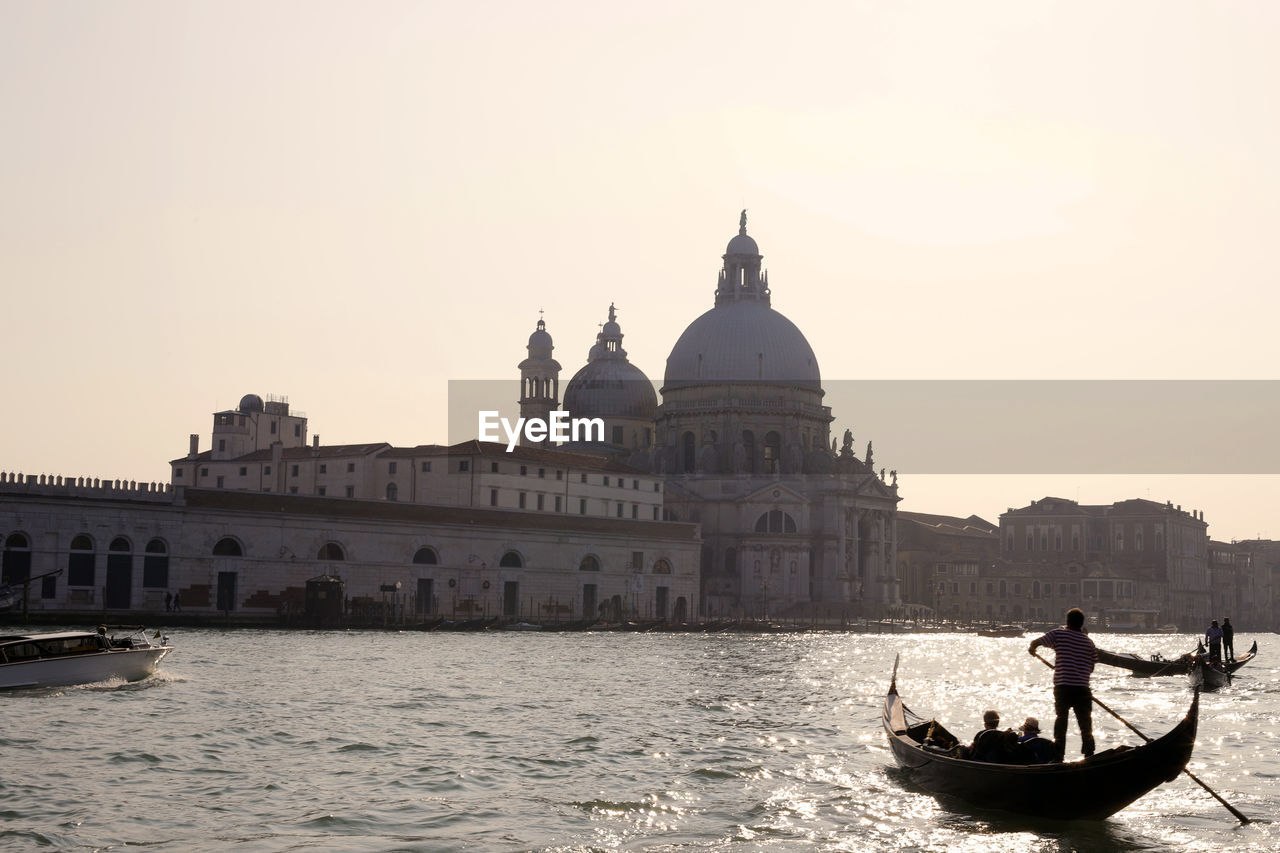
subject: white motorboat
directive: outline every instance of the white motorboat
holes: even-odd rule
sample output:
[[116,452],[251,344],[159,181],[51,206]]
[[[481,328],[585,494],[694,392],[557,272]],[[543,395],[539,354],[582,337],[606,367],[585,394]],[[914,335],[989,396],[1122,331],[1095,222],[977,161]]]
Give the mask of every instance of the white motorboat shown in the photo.
[[162,658],[172,649],[167,638],[155,637],[148,639],[143,628],[115,626],[112,630],[127,631],[124,636],[108,634],[104,626],[96,632],[74,631],[0,636],[0,689],[6,689],[72,685],[102,682],[111,680],[138,681],[151,675]]

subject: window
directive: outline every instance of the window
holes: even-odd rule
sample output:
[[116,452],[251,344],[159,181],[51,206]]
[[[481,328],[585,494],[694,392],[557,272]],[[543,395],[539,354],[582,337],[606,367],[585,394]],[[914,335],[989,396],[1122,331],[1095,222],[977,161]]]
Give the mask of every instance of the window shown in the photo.
[[753,474],[756,473],[756,454],[754,432],[747,430],[742,433],[742,443],[744,454],[745,473]]
[[168,584],[169,564],[168,549],[164,542],[158,539],[152,539],[145,547],[143,566],[143,588],[167,588]]
[[632,519],[638,519],[638,505],[632,503],[631,511],[631,515]]
[[633,486],[633,490],[639,490],[640,486],[640,482],[637,480],[633,480],[632,482]]
[[538,475],[537,473],[538,478],[545,478],[545,468],[539,468],[538,471]]
[[317,559],[323,561],[341,561],[345,560],[345,554],[343,549],[338,543],[330,542],[321,547],[318,553]]
[[559,514],[562,510],[562,496],[555,496],[555,512]]
[[653,491],[655,492],[659,492],[660,490],[660,483],[658,482],[654,482],[653,487]]
[[214,546],[212,550],[212,556],[234,557],[243,556],[243,552],[239,542],[229,537],[222,537]]
[[526,508],[527,494],[524,492],[520,492],[518,496],[518,506],[522,509]]
[[602,477],[602,483],[605,487],[610,485],[610,481],[608,476],[607,475]]
[[292,494],[298,494],[298,487],[296,486],[291,486],[289,489],[289,493]]
[[490,489],[490,506],[498,506],[498,489]]
[[784,533],[796,533],[797,529],[794,519],[790,514],[778,510],[774,510],[761,515],[755,524],[755,532]]
[[520,555],[513,551],[509,551],[504,554],[499,563],[499,567],[508,568],[523,568],[523,561]]
[[299,476],[299,466],[295,464],[291,466],[290,476],[295,477]]
[[642,570],[644,561],[644,556],[642,551],[632,552],[631,565],[631,569],[634,571]]
[[616,517],[621,518],[623,517],[623,513],[624,505],[621,503],[617,503],[616,508]]
[[386,487],[386,499],[393,502],[398,500],[398,487],[396,483],[388,483]]
[[519,476],[527,476],[527,466],[521,465],[519,471]]
[[544,508],[544,500],[545,496],[541,493],[537,495],[537,510],[542,511]]
[[[355,463],[347,463],[347,473],[355,473]],[[428,465],[431,463],[427,463]]]
[[421,472],[426,473],[431,472],[431,461],[423,461],[420,468]]
[[319,496],[326,496],[326,486],[317,486],[317,492]]
[[224,477],[220,475],[216,477],[216,488],[224,488]]
[[1042,529],[1040,533],[1040,551],[1047,551],[1048,547],[1047,530]]
[[413,558],[413,563],[417,564],[434,565],[438,564],[438,557],[435,551],[429,547],[423,547],[416,552]]
[[668,561],[664,559],[660,559],[655,562],[652,571],[653,574],[671,574],[671,567]]
[[1055,530],[1055,551],[1063,551],[1063,545],[1062,534],[1060,530]]
[[207,477],[209,472],[207,467],[202,467],[200,470],[200,477]]
[[458,467],[459,472],[469,472],[469,460],[460,460]]
[[559,481],[563,479],[563,472],[557,469],[555,472],[555,479]]
[[498,462],[491,462],[491,470],[490,468],[491,473],[500,473],[499,464]]
[[295,437],[301,437],[301,424],[294,424],[294,431]]
[[1034,533],[1029,527],[1026,534],[1026,550],[1031,551],[1034,547]]
[[269,465],[265,465],[264,468],[264,475],[270,475],[272,471],[272,467]]
[[585,484],[588,481],[586,473],[582,473],[580,476],[580,482]]
[[348,485],[345,490],[346,498],[355,498],[355,487]]
[[779,473],[780,469],[781,447],[781,435],[774,430],[765,435],[764,450],[764,473],[769,474]]
[[660,512],[658,507],[654,506],[652,509],[653,519],[654,521],[658,521]]
[[587,555],[582,558],[579,567],[579,571],[600,571],[600,564],[597,558],[592,555]]
[[270,433],[273,435],[277,433],[277,422],[273,420],[270,423]]
[[184,472],[182,467],[177,467],[174,472],[175,477],[181,478]]
[[219,451],[221,452],[225,451],[225,447],[226,443],[224,439],[219,439]]
[[90,587],[94,585],[94,576],[95,558],[93,541],[86,535],[78,535],[71,540],[68,562],[68,571],[67,582],[68,586]]
[[388,474],[393,475],[397,473],[397,463],[393,461],[388,463]]
[[327,464],[322,462],[319,466],[319,474],[327,474]]
[[239,476],[243,477],[248,475],[247,467],[241,466],[239,469]]
[[579,499],[579,515],[585,515],[587,511],[586,504],[586,499]]

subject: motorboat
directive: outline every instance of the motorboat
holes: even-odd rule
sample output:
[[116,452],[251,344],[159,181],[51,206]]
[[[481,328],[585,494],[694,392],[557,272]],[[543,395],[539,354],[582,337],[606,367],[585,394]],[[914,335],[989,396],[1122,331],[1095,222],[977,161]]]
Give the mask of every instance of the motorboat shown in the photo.
[[70,631],[0,636],[0,689],[11,689],[96,683],[116,679],[130,682],[141,680],[153,674],[160,660],[172,649],[167,637],[155,636],[148,638],[144,629],[138,626],[113,626],[111,634],[104,625],[96,631]]

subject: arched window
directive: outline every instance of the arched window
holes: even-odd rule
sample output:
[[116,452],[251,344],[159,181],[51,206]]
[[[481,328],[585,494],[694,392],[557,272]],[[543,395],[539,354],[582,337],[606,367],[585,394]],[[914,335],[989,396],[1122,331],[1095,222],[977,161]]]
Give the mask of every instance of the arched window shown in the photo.
[[774,510],[763,514],[758,519],[755,526],[755,532],[767,533],[794,533],[798,531],[793,517],[786,513],[779,510]]
[[143,588],[168,588],[169,559],[167,546],[161,539],[152,539],[145,546],[143,566]]
[[30,576],[31,554],[29,548],[29,540],[22,533],[15,533],[8,536],[4,541],[3,561],[0,567],[0,580],[5,582],[18,583],[25,582]]
[[587,555],[582,558],[579,567],[579,571],[600,571],[600,564],[597,558],[592,555]]
[[693,432],[684,432],[682,439],[682,471],[689,474],[696,472],[696,440]]
[[108,548],[109,551],[114,552],[129,552],[132,550],[129,541],[123,537],[116,537],[111,542]]
[[766,434],[764,444],[764,473],[769,474],[779,473],[780,469],[781,447],[781,435],[775,431],[771,431]]
[[68,562],[67,585],[71,586],[94,587],[95,562],[94,545],[92,540],[89,536],[82,534],[74,537],[70,545],[70,551]]
[[393,502],[398,500],[398,488],[396,483],[388,483],[386,489],[386,499]]
[[499,563],[499,567],[510,568],[519,568],[523,567],[523,561],[520,555],[513,551],[508,551],[502,557]]
[[660,559],[655,562],[651,573],[658,574],[671,574],[671,566],[669,562],[664,559]]
[[318,559],[324,561],[341,561],[345,560],[345,554],[343,548],[336,543],[331,542],[326,544],[319,550]]
[[430,547],[423,547],[416,552],[413,558],[413,564],[438,565],[438,554]]
[[235,557],[242,556],[243,552],[239,542],[230,537],[224,537],[217,542],[212,551],[213,556]]

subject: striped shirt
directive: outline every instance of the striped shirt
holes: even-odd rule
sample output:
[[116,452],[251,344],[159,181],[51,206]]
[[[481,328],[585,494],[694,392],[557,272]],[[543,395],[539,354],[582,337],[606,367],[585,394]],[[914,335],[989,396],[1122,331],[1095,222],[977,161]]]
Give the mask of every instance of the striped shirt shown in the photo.
[[1038,639],[1039,644],[1055,650],[1054,685],[1088,687],[1091,674],[1098,659],[1097,650],[1092,640],[1084,632],[1068,628],[1059,628],[1050,631]]

